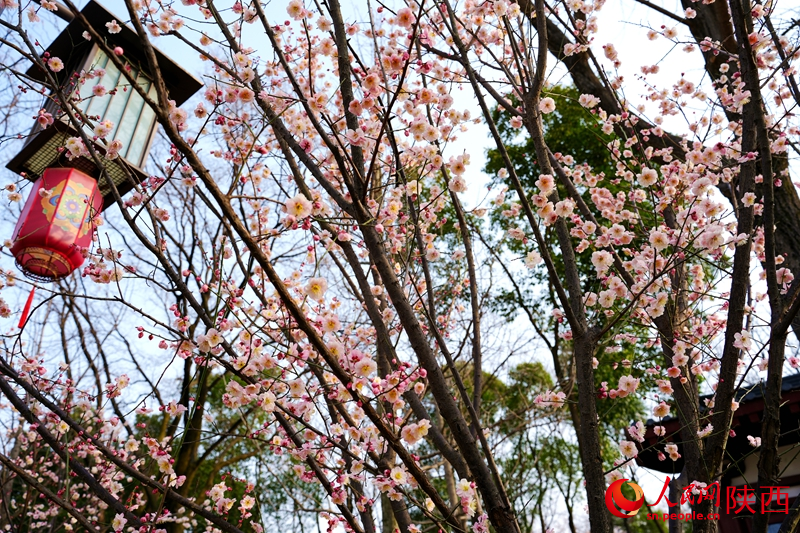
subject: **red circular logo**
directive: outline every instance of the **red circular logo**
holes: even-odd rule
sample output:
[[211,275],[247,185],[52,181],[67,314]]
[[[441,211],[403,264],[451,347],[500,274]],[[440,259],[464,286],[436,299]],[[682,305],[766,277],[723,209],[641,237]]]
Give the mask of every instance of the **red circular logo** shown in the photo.
[[607,507],[612,514],[617,517],[624,518],[635,516],[639,511],[645,502],[642,489],[639,485],[633,482],[627,484],[634,490],[635,498],[633,501],[627,499],[622,493],[622,487],[628,479],[620,479],[612,483],[608,488],[605,494],[605,500]]

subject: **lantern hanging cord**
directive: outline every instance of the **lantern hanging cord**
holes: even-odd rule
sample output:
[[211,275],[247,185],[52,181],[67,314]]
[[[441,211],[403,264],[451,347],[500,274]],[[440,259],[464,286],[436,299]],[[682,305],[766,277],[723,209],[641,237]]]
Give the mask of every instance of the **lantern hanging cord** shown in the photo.
[[37,285],[32,285],[32,287],[25,304],[18,325],[18,329],[22,329],[26,323],[34,297]]

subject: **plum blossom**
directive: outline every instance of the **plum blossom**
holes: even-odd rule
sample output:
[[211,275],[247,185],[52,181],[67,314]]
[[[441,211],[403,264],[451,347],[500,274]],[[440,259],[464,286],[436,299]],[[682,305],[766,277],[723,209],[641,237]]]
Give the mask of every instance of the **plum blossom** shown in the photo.
[[123,513],[117,513],[112,521],[112,527],[115,532],[121,532],[124,528],[128,520],[125,518]]
[[176,106],[174,100],[168,100],[169,108],[169,119],[171,124],[179,131],[183,131],[187,128],[186,121],[188,118],[188,113],[184,110]]
[[64,63],[60,58],[56,57],[52,57],[47,60],[47,64],[51,71],[56,72],[60,72],[64,67]]
[[508,235],[513,239],[523,241],[526,237],[524,230],[516,227],[512,227],[507,230]]
[[791,284],[794,279],[794,276],[790,270],[790,269],[784,267],[776,270],[777,283],[781,285],[781,291],[784,295],[788,290]]
[[337,315],[332,313],[328,313],[323,316],[321,320],[322,324],[322,330],[327,333],[330,333],[338,331],[341,329],[341,322]]
[[368,377],[372,375],[377,369],[377,364],[372,358],[364,357],[358,361],[355,365],[355,370],[356,374],[362,377]]
[[713,425],[709,423],[703,428],[697,432],[698,437],[702,439],[709,435],[713,430]]
[[431,245],[426,250],[426,254],[425,256],[428,261],[437,261],[441,256],[441,252],[438,251],[435,247]]
[[240,504],[240,508],[243,510],[247,510],[252,508],[255,505],[256,499],[249,495],[245,495],[242,499]]
[[472,527],[474,533],[488,533],[489,529],[488,516],[486,513],[482,513],[475,522]]
[[558,407],[563,406],[564,400],[566,396],[564,392],[560,392],[546,391],[545,393],[537,395],[534,401],[535,404],[544,407]]
[[640,380],[630,375],[626,375],[619,378],[618,387],[620,393],[625,393],[620,395],[622,396],[634,393],[639,386]]
[[457,483],[456,490],[457,497],[459,495],[462,510],[469,516],[473,515],[477,507],[477,503],[474,491],[474,484],[466,479],[462,479]]
[[672,386],[668,380],[660,379],[656,381],[657,387],[662,394],[671,394],[674,392]]
[[106,23],[105,25],[107,28],[109,33],[114,34],[120,33],[121,29],[122,29],[118,22],[116,20],[112,20],[112,21]]
[[658,175],[657,171],[651,168],[644,168],[641,173],[637,175],[637,182],[641,185],[646,187],[652,185],[656,183],[658,179]]
[[614,291],[610,290],[606,290],[600,292],[597,297],[597,303],[602,307],[607,309],[613,306],[616,299],[616,295]]
[[594,95],[586,94],[582,94],[579,98],[580,105],[588,109],[590,109],[596,106],[600,103],[600,99]]
[[41,188],[38,192],[39,196],[46,199],[49,199],[53,197],[55,193],[54,189],[49,189]]
[[405,470],[402,466],[397,466],[392,468],[390,472],[389,477],[395,484],[400,485],[407,483],[408,476]]
[[186,406],[176,403],[173,399],[164,410],[172,417],[176,417],[180,415],[187,410]]
[[678,354],[673,355],[672,360],[674,366],[677,367],[683,366],[687,364],[689,360],[688,356],[682,353],[678,353]]
[[628,428],[628,433],[635,441],[640,443],[644,442],[646,429],[644,425],[641,421],[637,421],[636,423]]
[[275,410],[276,404],[276,398],[274,394],[269,391],[265,391],[261,397],[261,401],[260,405],[262,409],[266,412],[271,412]]
[[670,410],[670,406],[664,402],[660,402],[653,410],[653,415],[659,418],[663,418],[669,415]]
[[409,28],[415,23],[415,18],[414,14],[411,9],[406,7],[398,10],[396,18],[396,23],[401,26],[405,28]]
[[609,43],[602,46],[605,56],[612,61],[617,59],[618,53],[615,48],[613,44]]
[[289,215],[295,217],[298,221],[309,217],[312,213],[312,203],[304,194],[299,194],[294,197],[287,200],[284,206],[284,211]]
[[611,253],[604,250],[592,252],[591,261],[597,272],[598,276],[605,274],[612,265],[613,263],[613,257]]
[[544,114],[548,114],[554,112],[556,108],[554,98],[546,97],[540,101],[539,106],[540,111]]
[[675,443],[670,443],[665,445],[665,450],[669,456],[672,461],[677,461],[682,455],[678,452],[678,447]]
[[223,342],[223,338],[217,329],[212,328],[207,331],[205,335],[198,335],[197,340],[198,348],[203,352],[210,352],[220,344]]
[[320,302],[324,300],[324,295],[327,290],[328,286],[327,280],[325,278],[317,277],[309,280],[304,289],[305,294],[314,300]]
[[119,151],[123,148],[123,144],[119,139],[114,139],[106,146],[106,150],[105,159],[112,160],[117,158],[119,154]]
[[548,174],[541,174],[535,183],[540,190],[542,196],[548,196],[555,188],[555,181],[552,175]]
[[300,20],[306,17],[306,11],[303,5],[302,0],[291,0],[288,5],[286,10],[290,17],[296,20]]
[[734,347],[747,351],[751,349],[753,345],[751,333],[746,330],[742,330],[744,331],[734,334]]
[[46,128],[53,124],[54,120],[52,114],[48,112],[44,109],[40,109],[38,115],[34,117],[41,128]]
[[454,176],[450,181],[448,185],[449,189],[454,192],[459,193],[467,191],[467,184],[465,179],[461,176]]
[[224,496],[225,491],[230,490],[225,484],[225,482],[220,482],[212,487],[207,494],[213,501],[217,501]]
[[660,231],[654,231],[650,233],[649,241],[653,246],[656,250],[661,251],[665,249],[669,245],[669,241],[667,236],[664,232]]
[[632,458],[638,456],[638,451],[635,443],[631,441],[621,441],[619,445],[620,452],[627,458]]
[[69,159],[73,159],[80,156],[88,153],[86,148],[82,140],[78,137],[72,137],[66,140],[65,147],[67,150],[67,155]]
[[541,256],[538,252],[534,251],[530,251],[525,257],[524,262],[527,268],[531,269],[540,264],[542,260]]
[[105,138],[113,129],[115,125],[112,121],[108,120],[104,120],[96,125],[93,131],[96,136],[100,138]]
[[411,446],[426,436],[431,425],[430,420],[424,419],[417,423],[406,425],[401,431],[401,436],[405,442]]

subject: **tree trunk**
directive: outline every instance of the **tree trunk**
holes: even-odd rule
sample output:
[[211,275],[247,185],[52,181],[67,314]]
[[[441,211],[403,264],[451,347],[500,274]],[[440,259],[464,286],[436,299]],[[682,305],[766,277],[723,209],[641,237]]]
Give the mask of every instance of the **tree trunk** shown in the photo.
[[797,533],[800,529],[800,497],[796,498],[787,516],[782,523],[778,533]]
[[[0,471],[0,483],[2,483],[2,501],[0,501],[0,530],[6,531],[7,530],[12,531],[13,519],[11,515],[11,497],[16,479],[13,473],[9,469],[4,467]],[[19,436],[21,428],[14,440],[14,444],[7,457],[12,461],[16,461],[19,456],[20,449]]]
[[[670,482],[669,489],[669,501],[674,502],[679,502],[684,489],[687,485],[686,480],[686,467],[681,475],[675,478]],[[669,519],[669,533],[684,533],[684,525],[685,521],[681,520],[675,520]]]
[[581,420],[579,436],[580,446],[580,452],[586,483],[586,494],[589,511],[590,524],[592,533],[602,533],[611,531],[610,516],[605,504],[605,481],[603,469],[602,454],[599,436],[599,424],[596,407],[596,393],[594,383],[592,360],[595,346],[594,341],[587,335],[574,339],[577,373],[578,402],[581,407]]

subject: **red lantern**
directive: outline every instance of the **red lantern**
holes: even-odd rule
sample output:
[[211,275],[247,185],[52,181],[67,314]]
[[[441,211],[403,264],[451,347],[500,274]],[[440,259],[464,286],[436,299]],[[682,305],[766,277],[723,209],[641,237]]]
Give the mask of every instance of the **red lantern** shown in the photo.
[[94,227],[93,218],[103,209],[103,199],[95,179],[74,168],[49,168],[34,184],[15,229],[11,250],[19,267],[28,277],[40,281],[55,281],[68,275],[84,262],[83,250],[91,245]]

